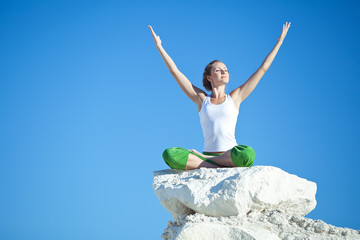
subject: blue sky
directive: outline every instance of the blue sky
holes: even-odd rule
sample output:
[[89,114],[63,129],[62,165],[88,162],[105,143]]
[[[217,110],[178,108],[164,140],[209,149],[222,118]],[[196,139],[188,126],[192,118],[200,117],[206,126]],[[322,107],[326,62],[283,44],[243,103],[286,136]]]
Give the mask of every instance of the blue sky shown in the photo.
[[0,6],[0,193],[0,239],[158,239],[172,217],[160,204],[152,189],[152,172],[167,168],[160,155],[165,148],[176,146],[202,150],[203,139],[196,107],[182,92],[170,74],[157,51],[147,25],[151,25],[162,40],[164,47],[182,72],[197,86],[201,87],[203,69],[211,60],[218,59],[227,64],[230,74],[228,92],[244,83],[259,66],[274,46],[285,22],[292,22],[286,38],[270,68],[252,94],[241,104],[236,131],[237,143],[253,146],[257,154],[254,165],[272,165],[317,183],[317,208],[307,216],[337,226],[358,229],[360,168],[358,151],[360,140],[359,24],[359,1],[210,1],[42,1],[1,1]]

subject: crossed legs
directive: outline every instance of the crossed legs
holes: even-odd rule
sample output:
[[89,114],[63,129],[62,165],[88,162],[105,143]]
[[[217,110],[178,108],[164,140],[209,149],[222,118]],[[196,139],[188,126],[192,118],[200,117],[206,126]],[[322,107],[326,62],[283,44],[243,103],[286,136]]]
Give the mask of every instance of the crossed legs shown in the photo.
[[163,158],[167,165],[174,169],[184,169],[188,170],[195,169],[203,167],[210,168],[239,167],[248,167],[252,166],[255,158],[255,151],[251,147],[244,145],[238,145],[227,151],[222,154],[215,156],[210,156],[206,154],[202,154],[194,150],[188,150],[181,148],[176,147],[166,149],[163,154]]
[[201,158],[196,155],[192,154],[189,154],[187,163],[186,164],[185,169],[187,170],[198,169],[203,167],[208,168],[218,168],[223,166],[216,165],[212,163],[205,161]]

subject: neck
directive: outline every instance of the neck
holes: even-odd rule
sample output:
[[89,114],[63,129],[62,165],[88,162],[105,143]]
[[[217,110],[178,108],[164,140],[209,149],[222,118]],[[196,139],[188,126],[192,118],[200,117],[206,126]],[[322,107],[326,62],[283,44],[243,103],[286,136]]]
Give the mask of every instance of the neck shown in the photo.
[[225,86],[216,86],[218,87],[213,87],[211,97],[216,98],[221,98],[226,96],[225,91]]

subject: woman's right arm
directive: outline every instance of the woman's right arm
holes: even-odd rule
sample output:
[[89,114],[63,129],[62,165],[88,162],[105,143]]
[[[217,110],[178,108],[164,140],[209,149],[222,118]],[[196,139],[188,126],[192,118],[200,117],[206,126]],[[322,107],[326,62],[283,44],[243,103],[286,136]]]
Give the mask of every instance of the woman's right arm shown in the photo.
[[198,88],[191,84],[191,82],[187,79],[185,75],[180,72],[173,61],[170,57],[166,52],[162,46],[161,43],[160,37],[156,35],[151,26],[149,26],[150,29],[155,42],[155,44],[161,56],[164,61],[170,72],[176,80],[180,87],[183,91],[192,101],[196,103],[200,110],[201,106],[203,100],[206,95],[206,93],[202,90]]

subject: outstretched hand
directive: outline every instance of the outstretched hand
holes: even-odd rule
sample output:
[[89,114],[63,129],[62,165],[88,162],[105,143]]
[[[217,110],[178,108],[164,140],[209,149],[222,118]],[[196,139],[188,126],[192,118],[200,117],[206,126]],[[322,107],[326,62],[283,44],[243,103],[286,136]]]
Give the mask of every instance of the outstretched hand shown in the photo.
[[286,22],[286,24],[283,24],[283,29],[281,34],[278,39],[278,41],[281,41],[281,43],[284,39],[288,31],[288,30],[290,27],[291,22]]
[[161,41],[159,36],[157,36],[150,25],[148,26],[151,31],[155,44],[157,47],[161,45]]

